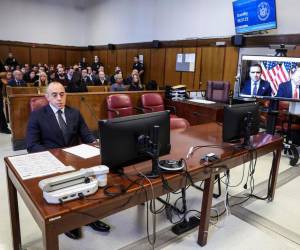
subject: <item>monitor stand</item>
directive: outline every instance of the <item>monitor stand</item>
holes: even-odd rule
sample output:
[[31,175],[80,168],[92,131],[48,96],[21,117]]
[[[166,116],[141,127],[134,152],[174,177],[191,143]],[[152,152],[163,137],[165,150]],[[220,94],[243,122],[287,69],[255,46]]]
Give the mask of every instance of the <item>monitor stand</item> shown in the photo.
[[151,156],[152,160],[152,170],[149,172],[144,174],[146,177],[151,178],[157,178],[160,176],[159,161],[159,130],[160,126],[156,125],[153,128],[153,136],[151,141],[151,138],[149,136],[145,136],[143,135],[139,137],[141,141],[137,142],[140,144],[144,144],[146,147],[147,148],[143,151],[147,154]]
[[268,135],[269,134],[274,135],[275,133],[276,125],[277,115],[278,117],[279,101],[277,100],[270,100],[269,108],[268,110],[267,123],[267,127],[266,131]]
[[244,140],[242,146],[245,148],[250,148],[252,144],[250,138],[251,134],[252,122],[253,118],[253,114],[250,112],[248,112],[246,117],[244,119]]

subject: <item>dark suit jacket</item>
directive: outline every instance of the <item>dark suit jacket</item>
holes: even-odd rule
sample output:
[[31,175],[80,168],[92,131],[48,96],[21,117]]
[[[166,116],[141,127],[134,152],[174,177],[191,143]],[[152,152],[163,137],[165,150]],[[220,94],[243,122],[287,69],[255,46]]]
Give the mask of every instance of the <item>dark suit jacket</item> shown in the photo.
[[53,111],[49,105],[47,105],[38,110],[31,113],[27,128],[26,140],[28,152],[37,152],[47,150],[52,148],[56,148],[67,147],[77,145],[80,143],[79,139],[84,143],[92,143],[95,139],[89,130],[86,124],[79,111],[75,109],[65,106],[65,112],[67,127],[67,142],[64,141],[63,135],[58,123],[55,115]]
[[88,86],[93,85],[93,82],[89,76],[85,77],[87,78],[82,78],[81,82],[85,85]]
[[109,83],[105,78],[104,82],[101,82],[99,78],[97,78],[94,83],[96,86],[99,86],[108,85]]
[[293,96],[292,89],[292,85],[291,81],[287,81],[289,82],[286,82],[279,84],[278,93],[277,91],[276,97],[292,98]]
[[8,58],[10,57],[6,58],[5,63],[5,65],[12,66],[13,66],[15,69],[17,65],[19,65],[17,61],[14,57],[12,58]]
[[93,71],[97,71],[98,72],[99,67],[104,65],[100,62],[95,63],[97,62],[93,62],[91,65],[91,67]]
[[24,80],[19,81],[20,83],[20,85],[18,85],[15,79],[11,79],[8,83],[9,86],[14,87],[27,87],[27,86]]
[[66,75],[63,76],[65,77],[60,78],[57,74],[55,81],[56,81],[60,83],[65,86],[67,86],[68,85],[69,81]]
[[78,84],[74,82],[70,82],[66,88],[66,92],[70,93],[74,92],[72,93],[81,92],[88,92],[87,85],[85,83],[81,82]]
[[[271,96],[272,90],[269,82],[264,80],[260,80],[260,83],[259,88],[257,92],[257,96]],[[247,95],[251,95],[251,81],[250,79],[246,81],[245,82],[244,87],[240,93],[243,94]]]

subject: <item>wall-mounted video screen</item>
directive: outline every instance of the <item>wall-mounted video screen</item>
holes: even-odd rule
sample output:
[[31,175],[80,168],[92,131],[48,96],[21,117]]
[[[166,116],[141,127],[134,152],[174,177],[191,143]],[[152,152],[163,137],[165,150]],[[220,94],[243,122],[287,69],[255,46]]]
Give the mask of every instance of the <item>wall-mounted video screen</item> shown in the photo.
[[263,97],[281,99],[299,99],[300,89],[299,91],[300,81],[300,58],[290,57],[261,56],[254,56],[242,55],[241,64],[239,95],[241,97]]
[[232,2],[233,8],[236,33],[249,33],[253,32],[258,31],[273,29],[277,28],[276,15],[276,7],[275,0],[237,0]]

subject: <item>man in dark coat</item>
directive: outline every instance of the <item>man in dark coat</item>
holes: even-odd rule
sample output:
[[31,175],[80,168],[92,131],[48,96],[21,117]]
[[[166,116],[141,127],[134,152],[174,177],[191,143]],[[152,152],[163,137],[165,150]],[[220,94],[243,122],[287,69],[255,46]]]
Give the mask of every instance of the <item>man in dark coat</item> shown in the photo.
[[300,68],[298,68],[293,71],[291,71],[291,77],[290,81],[285,82],[280,84],[279,87],[276,97],[281,97],[288,98],[299,99],[300,89],[299,91],[300,83]]
[[[27,149],[29,153],[42,151],[54,148],[70,147],[79,144],[79,139],[84,143],[91,143],[95,141],[95,138],[89,130],[83,118],[78,110],[65,106],[66,100],[66,96],[65,89],[61,83],[57,82],[53,82],[47,87],[46,97],[49,103],[49,104],[31,113],[28,124],[26,137]],[[110,230],[110,227],[101,221],[96,221],[89,224],[88,225],[97,231],[106,232]],[[67,236],[73,239],[78,239],[81,237],[81,233],[80,229],[75,229],[66,233]]]
[[272,90],[269,82],[261,79],[262,69],[260,65],[259,64],[255,64],[255,65],[250,66],[250,71],[249,73],[250,79],[246,81],[245,82],[240,94],[256,96],[271,96]]

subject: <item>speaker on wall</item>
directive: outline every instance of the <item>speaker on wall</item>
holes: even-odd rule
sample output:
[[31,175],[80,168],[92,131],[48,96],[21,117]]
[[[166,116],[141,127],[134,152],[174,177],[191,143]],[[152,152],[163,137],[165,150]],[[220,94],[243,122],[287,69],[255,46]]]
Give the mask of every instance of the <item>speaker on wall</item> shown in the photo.
[[160,47],[160,43],[159,40],[153,40],[152,43],[152,47],[155,48],[159,48]]
[[88,48],[91,52],[92,51],[95,49],[95,46],[89,45],[88,44]]
[[244,46],[245,42],[245,37],[242,35],[234,35],[236,36],[232,36],[231,39],[231,43],[234,47],[235,46],[239,47]]
[[115,49],[115,45],[113,44],[108,44],[108,49],[110,50],[114,50]]

